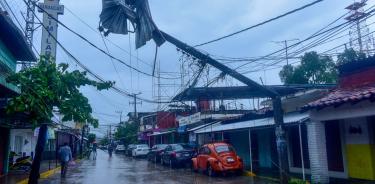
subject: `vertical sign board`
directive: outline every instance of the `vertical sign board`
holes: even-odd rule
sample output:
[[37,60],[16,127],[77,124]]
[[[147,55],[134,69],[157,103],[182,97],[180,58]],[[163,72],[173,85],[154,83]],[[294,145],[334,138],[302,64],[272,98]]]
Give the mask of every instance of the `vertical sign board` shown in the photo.
[[38,11],[43,13],[43,24],[45,28],[44,27],[42,32],[41,49],[41,55],[51,57],[56,59],[56,50],[57,44],[54,38],[58,39],[57,38],[57,32],[58,24],[56,20],[58,19],[58,15],[62,15],[64,12],[64,6],[59,4],[59,0],[44,0],[44,3],[40,3],[37,5],[41,8]]

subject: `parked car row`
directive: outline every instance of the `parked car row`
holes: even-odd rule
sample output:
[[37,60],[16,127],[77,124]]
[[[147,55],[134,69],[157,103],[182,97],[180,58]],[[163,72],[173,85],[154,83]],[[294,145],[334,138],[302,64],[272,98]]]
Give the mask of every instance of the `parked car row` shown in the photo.
[[163,164],[161,165],[166,165],[172,168],[189,166],[194,172],[204,172],[209,176],[213,176],[220,174],[234,173],[240,175],[243,171],[243,161],[236,153],[234,149],[230,144],[222,142],[218,142],[216,143],[211,143],[203,145],[197,151],[193,146],[186,144],[159,144],[155,145],[150,149],[147,144],[131,144],[126,148],[122,145],[118,145],[116,149],[116,153],[124,152],[127,156],[138,157],[145,157],[148,161]]

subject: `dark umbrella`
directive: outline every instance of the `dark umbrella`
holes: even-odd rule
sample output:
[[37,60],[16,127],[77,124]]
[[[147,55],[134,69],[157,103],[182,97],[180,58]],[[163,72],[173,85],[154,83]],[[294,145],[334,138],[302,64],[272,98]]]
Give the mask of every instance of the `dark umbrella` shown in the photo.
[[136,48],[139,48],[146,44],[147,41],[153,39],[158,46],[162,45],[166,41],[162,35],[154,22],[153,22],[149,6],[148,0],[102,0],[103,4],[102,12],[100,16],[100,20],[101,26],[100,31],[105,31],[105,35],[108,35],[109,33],[122,34],[126,34],[129,32],[127,23],[128,19],[132,24],[135,30],[136,36]]

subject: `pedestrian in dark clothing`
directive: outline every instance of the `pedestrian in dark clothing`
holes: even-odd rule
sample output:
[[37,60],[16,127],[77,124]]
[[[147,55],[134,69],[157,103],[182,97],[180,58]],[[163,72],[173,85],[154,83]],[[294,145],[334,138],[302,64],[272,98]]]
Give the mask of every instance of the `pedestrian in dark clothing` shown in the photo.
[[94,160],[96,160],[97,154],[97,143],[94,142],[92,147],[93,159]]
[[61,176],[64,177],[66,176],[67,167],[70,160],[71,162],[72,158],[72,154],[71,149],[68,145],[68,143],[64,143],[64,147],[63,145],[59,150],[60,159],[61,165]]
[[114,149],[114,144],[112,143],[111,142],[108,146],[108,152],[110,157],[112,157],[112,153]]

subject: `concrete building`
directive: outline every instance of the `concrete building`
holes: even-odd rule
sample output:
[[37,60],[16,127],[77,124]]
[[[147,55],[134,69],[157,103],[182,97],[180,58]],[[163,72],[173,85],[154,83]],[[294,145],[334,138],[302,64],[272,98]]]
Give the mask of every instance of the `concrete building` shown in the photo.
[[311,172],[313,183],[328,183],[331,178],[359,179],[375,181],[375,80],[375,58],[371,57],[362,61],[354,61],[339,67],[340,77],[338,86],[324,97],[316,101],[311,103],[305,107],[309,112],[311,121],[307,125],[309,151]]
[[[16,72],[17,61],[35,61],[36,57],[35,56],[28,45],[23,34],[12,21],[8,15],[8,13],[0,9],[0,176],[7,173],[8,169],[8,162],[9,152],[8,152],[11,140],[10,137],[10,129],[15,128],[21,128],[25,126],[23,126],[22,117],[9,117],[5,112],[5,107],[7,103],[7,99],[18,94],[20,90],[15,86],[6,82],[6,78],[11,74]],[[17,138],[21,144],[25,143],[24,139]],[[27,145],[32,145],[29,141]]]

